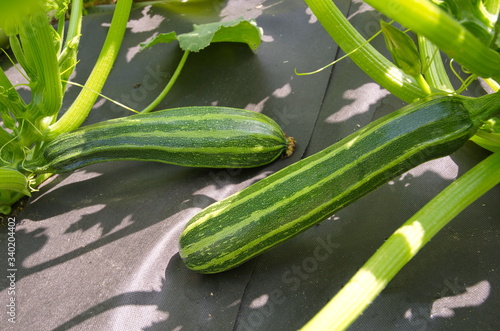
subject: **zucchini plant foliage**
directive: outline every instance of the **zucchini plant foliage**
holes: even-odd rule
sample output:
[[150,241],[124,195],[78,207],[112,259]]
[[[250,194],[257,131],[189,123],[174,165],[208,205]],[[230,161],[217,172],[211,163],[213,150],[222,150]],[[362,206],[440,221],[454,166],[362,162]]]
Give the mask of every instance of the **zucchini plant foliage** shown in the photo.
[[[262,31],[255,23],[240,18],[232,21],[195,25],[192,32],[178,35],[174,32],[161,34],[142,46],[146,48],[161,42],[177,41],[184,54],[174,74],[159,96],[138,115],[119,121],[106,121],[74,133],[86,119],[101,91],[111,70],[123,40],[133,0],[124,0],[117,3],[106,39],[96,63],[80,93],[63,115],[59,115],[67,85],[72,83],[68,80],[76,65],[81,32],[83,0],[68,1],[64,0],[16,2],[1,0],[0,27],[8,37],[11,51],[23,71],[32,99],[27,104],[0,68],[0,212],[7,215],[15,202],[37,189],[38,185],[53,174],[73,170],[91,163],[130,159],[171,163],[188,166],[253,167],[270,163],[282,153],[289,154],[293,151],[293,139],[286,137],[277,124],[262,114],[250,114],[245,110],[213,107],[202,108],[190,107],[180,110],[164,110],[157,115],[148,116],[171,89],[186,62],[190,52],[198,52],[215,42],[235,42],[247,44],[251,50],[256,50],[261,42]],[[224,135],[230,135],[233,141],[240,139],[248,149],[246,154],[231,146],[224,139]],[[187,128],[183,132],[174,126],[169,111],[181,113],[176,123]],[[217,112],[220,117],[207,120],[202,130],[196,117],[210,116]],[[89,138],[93,132],[104,139]],[[50,156],[57,155],[59,161],[55,162]],[[152,124],[148,119],[153,117],[157,122]],[[210,163],[209,158],[220,161]],[[139,112],[119,104],[133,112]],[[229,156],[225,163],[223,155]],[[161,146],[169,144],[169,149]],[[68,13],[69,21],[65,24]]]

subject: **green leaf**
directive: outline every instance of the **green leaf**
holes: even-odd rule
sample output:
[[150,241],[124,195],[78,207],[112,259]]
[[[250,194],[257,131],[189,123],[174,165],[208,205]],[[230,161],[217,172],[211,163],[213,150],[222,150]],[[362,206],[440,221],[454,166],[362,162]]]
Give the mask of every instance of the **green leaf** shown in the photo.
[[205,48],[215,42],[233,42],[246,43],[252,50],[256,50],[260,46],[262,33],[260,28],[251,19],[250,21],[241,18],[231,21],[210,23],[199,25],[194,24],[192,32],[177,35],[173,32],[158,35],[147,43],[141,44],[142,49],[150,47],[158,43],[168,43],[178,39],[180,48],[185,51],[197,52]]
[[164,33],[160,34],[153,38],[149,41],[145,43],[141,43],[140,46],[141,46],[141,50],[148,48],[156,44],[161,43],[169,43],[173,41],[177,40],[177,36],[175,32],[171,32],[167,33]]
[[212,23],[200,25],[194,25],[193,32],[184,34],[178,36],[180,47],[184,50],[188,50],[192,52],[197,52],[206,47],[213,42],[235,42],[246,43],[252,50],[256,50],[260,46],[261,38],[261,30],[257,27],[253,21],[246,21],[241,18],[232,21]]
[[394,61],[395,65],[405,72],[405,73],[414,77],[419,76],[422,72],[422,67],[418,50],[414,41],[406,34],[402,31],[383,21],[381,23],[382,32],[384,36],[387,48],[389,51]]

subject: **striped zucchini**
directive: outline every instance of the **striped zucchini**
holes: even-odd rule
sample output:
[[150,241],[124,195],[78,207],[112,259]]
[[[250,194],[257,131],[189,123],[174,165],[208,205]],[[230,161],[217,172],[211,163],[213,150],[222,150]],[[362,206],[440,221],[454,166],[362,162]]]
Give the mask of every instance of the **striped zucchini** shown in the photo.
[[61,173],[71,171],[94,163],[121,160],[153,161],[193,167],[236,168],[256,167],[270,163],[284,153],[289,155],[293,149],[293,139],[286,136],[278,124],[265,115],[248,110],[220,107],[185,107],[129,116],[96,123],[59,136],[47,144],[42,157],[35,162],[34,173]]
[[477,130],[481,120],[500,109],[500,93],[476,99],[453,96],[447,96],[416,102],[381,118],[325,149],[293,164],[253,184],[239,192],[208,207],[197,214],[187,223],[180,237],[180,255],[187,267],[201,273],[216,273],[230,269],[300,233],[395,177],[426,161],[451,154],[464,144]]

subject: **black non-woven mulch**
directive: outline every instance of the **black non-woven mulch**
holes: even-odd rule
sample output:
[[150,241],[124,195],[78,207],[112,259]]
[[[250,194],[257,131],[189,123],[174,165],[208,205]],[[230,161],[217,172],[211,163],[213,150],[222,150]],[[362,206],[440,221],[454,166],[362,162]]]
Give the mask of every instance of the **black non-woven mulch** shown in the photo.
[[[184,225],[201,209],[300,159],[337,141],[375,119],[404,105],[368,77],[348,59],[315,75],[297,76],[294,71],[304,72],[316,70],[343,54],[301,1],[218,1],[210,10],[192,9],[188,16],[173,5],[135,5],[121,51],[103,93],[138,110],[150,103],[166,84],[182,55],[176,43],[161,45],[139,52],[139,45],[158,33],[174,31],[181,33],[190,31],[193,24],[243,17],[255,19],[264,32],[262,45],[255,54],[246,45],[219,43],[191,55],[177,83],[158,109],[198,105],[215,105],[244,108],[262,112],[276,120],[287,134],[296,138],[298,146],[294,156],[257,169],[196,169],[142,162],[118,162],[92,165],[70,174],[56,176],[43,185],[17,217],[16,242],[16,324],[7,323],[5,312],[0,313],[1,330],[297,330],[316,314],[395,230],[449,183],[489,154],[470,142],[453,155],[426,163],[395,179],[306,232],[233,270],[215,275],[200,275],[185,268],[178,254],[178,239]],[[404,268],[349,330],[493,330],[500,325],[497,309],[500,304],[498,266],[500,189],[496,187],[457,217],[440,233]],[[72,81],[84,83],[97,57],[109,26],[110,12],[95,12],[85,17],[78,65]],[[366,38],[376,32],[379,16],[359,1],[342,1],[335,2]],[[85,124],[127,115],[128,111],[100,98]],[[2,275],[0,297],[3,308],[8,299],[9,281]],[[80,88],[71,87],[65,102],[66,108]],[[376,47],[383,47],[383,39],[374,39]],[[11,67],[7,72],[10,77],[19,77]],[[3,267],[7,254],[4,246],[1,256]],[[1,233],[2,244],[8,235]],[[3,57],[2,67],[9,67]]]

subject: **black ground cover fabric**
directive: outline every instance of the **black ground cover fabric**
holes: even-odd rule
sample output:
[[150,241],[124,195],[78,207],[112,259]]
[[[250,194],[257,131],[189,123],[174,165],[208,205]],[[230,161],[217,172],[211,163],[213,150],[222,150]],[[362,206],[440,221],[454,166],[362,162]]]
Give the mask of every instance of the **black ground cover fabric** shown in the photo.
[[[177,83],[158,109],[199,105],[215,105],[244,108],[261,112],[275,119],[288,134],[296,138],[298,146],[294,156],[257,169],[195,169],[144,162],[119,162],[92,165],[70,174],[56,176],[43,185],[17,217],[16,324],[7,323],[8,274],[6,270],[6,232],[2,231],[0,306],[1,330],[246,330],[297,330],[312,318],[375,251],[387,237],[443,188],[489,154],[470,142],[453,155],[423,164],[385,185],[316,226],[293,239],[233,270],[215,275],[198,275],[184,267],[178,253],[178,238],[183,227],[199,210],[304,157],[318,151],[404,104],[371,80],[348,59],[315,75],[297,76],[293,71],[305,72],[315,70],[343,55],[302,1],[218,1],[208,9],[192,8],[186,16],[179,5],[135,5],[121,51],[103,92],[107,96],[139,110],[152,101],[167,82],[182,54],[176,43],[161,45],[139,52],[139,45],[159,32],[189,32],[194,24],[244,17],[255,19],[264,32],[262,45],[255,54],[246,45],[219,43],[191,55]],[[493,330],[500,325],[498,262],[500,188],[496,187],[457,217],[404,268],[349,330]],[[85,16],[79,63],[72,81],[84,83],[97,57],[109,26],[110,12],[105,10]],[[366,38],[377,32],[379,16],[360,1],[342,1],[335,2]],[[100,98],[85,124],[128,115],[128,111]],[[2,56],[2,64],[10,77],[20,77]],[[65,101],[66,108],[80,89],[71,86]],[[380,49],[383,45],[383,39],[377,38],[373,43]]]

